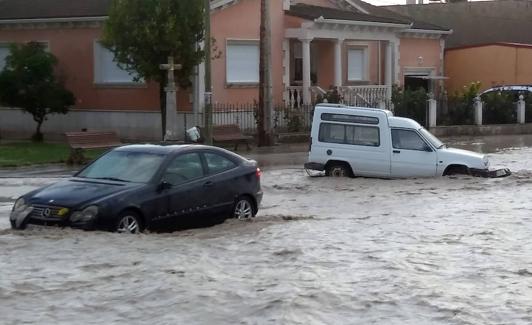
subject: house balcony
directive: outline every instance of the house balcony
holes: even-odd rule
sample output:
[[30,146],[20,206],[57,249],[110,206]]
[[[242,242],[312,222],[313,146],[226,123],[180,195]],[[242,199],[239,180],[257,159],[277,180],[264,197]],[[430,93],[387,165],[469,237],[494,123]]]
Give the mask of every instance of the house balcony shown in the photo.
[[[369,85],[365,86],[342,86],[336,87],[339,95],[340,103],[351,106],[364,107],[369,107],[390,109],[392,89],[392,86],[382,85]],[[318,86],[313,86],[309,87],[310,99],[310,103],[305,103],[303,99],[303,86],[288,86],[285,90],[285,102],[289,107],[294,108],[301,107],[306,104],[315,104],[320,101],[319,99],[324,97],[327,92],[322,88]]]

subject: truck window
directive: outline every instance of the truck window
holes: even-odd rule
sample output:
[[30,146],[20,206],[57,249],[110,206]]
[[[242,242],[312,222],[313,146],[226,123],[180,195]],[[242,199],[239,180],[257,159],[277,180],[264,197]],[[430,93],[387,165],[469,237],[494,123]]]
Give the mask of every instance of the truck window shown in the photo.
[[424,151],[428,146],[425,142],[416,132],[412,130],[398,129],[392,129],[391,134],[392,132],[392,144],[393,148],[397,149],[414,150]]
[[380,133],[378,127],[351,125],[328,123],[320,123],[319,142],[334,143],[355,145],[370,146],[376,147],[380,146]]

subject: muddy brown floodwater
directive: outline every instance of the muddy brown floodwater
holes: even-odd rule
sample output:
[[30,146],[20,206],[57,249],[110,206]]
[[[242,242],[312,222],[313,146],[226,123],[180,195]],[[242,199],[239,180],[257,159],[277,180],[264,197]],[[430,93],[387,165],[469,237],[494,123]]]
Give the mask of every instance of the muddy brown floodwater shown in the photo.
[[51,178],[3,179],[0,190],[5,200],[0,203],[0,323],[9,324],[372,324],[531,324],[532,318],[532,149],[526,147],[499,151],[490,155],[493,165],[509,167],[514,173],[510,177],[498,179],[473,178],[468,176],[403,180],[310,178],[298,167],[269,168],[263,175],[264,201],[259,215],[252,222],[229,220],[220,225],[165,234],[120,235],[102,232],[86,232],[67,229],[33,227],[23,232],[8,230],[8,216],[13,198],[32,188],[55,181]]

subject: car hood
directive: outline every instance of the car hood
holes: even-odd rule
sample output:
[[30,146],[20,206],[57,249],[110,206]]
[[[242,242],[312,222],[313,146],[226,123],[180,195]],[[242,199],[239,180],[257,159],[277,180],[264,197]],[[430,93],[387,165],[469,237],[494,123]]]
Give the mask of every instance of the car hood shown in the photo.
[[471,151],[454,148],[443,148],[438,150],[439,158],[445,160],[449,163],[466,164],[471,167],[478,168],[485,168],[489,167],[483,162],[487,161],[486,155]]
[[109,181],[92,180],[80,178],[74,178],[56,183],[32,192],[26,198],[29,203],[34,204],[61,206],[72,208],[81,208],[83,205],[138,188],[145,184],[133,183],[128,183]]

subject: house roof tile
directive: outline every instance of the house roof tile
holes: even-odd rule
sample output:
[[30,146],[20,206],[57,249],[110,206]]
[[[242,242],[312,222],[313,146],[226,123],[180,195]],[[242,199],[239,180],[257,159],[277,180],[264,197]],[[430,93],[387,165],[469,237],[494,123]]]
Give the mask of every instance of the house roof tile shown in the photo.
[[400,14],[409,16],[413,19],[423,19],[435,24],[446,26],[452,28],[453,32],[446,40],[446,48],[452,48],[480,44],[499,42],[532,44],[532,0],[501,0],[499,1],[478,1],[454,3],[414,5],[386,6],[386,8]]
[[84,17],[93,17],[106,16],[111,0],[97,0],[83,1],[61,0],[0,0],[0,20],[17,19],[57,18]]

